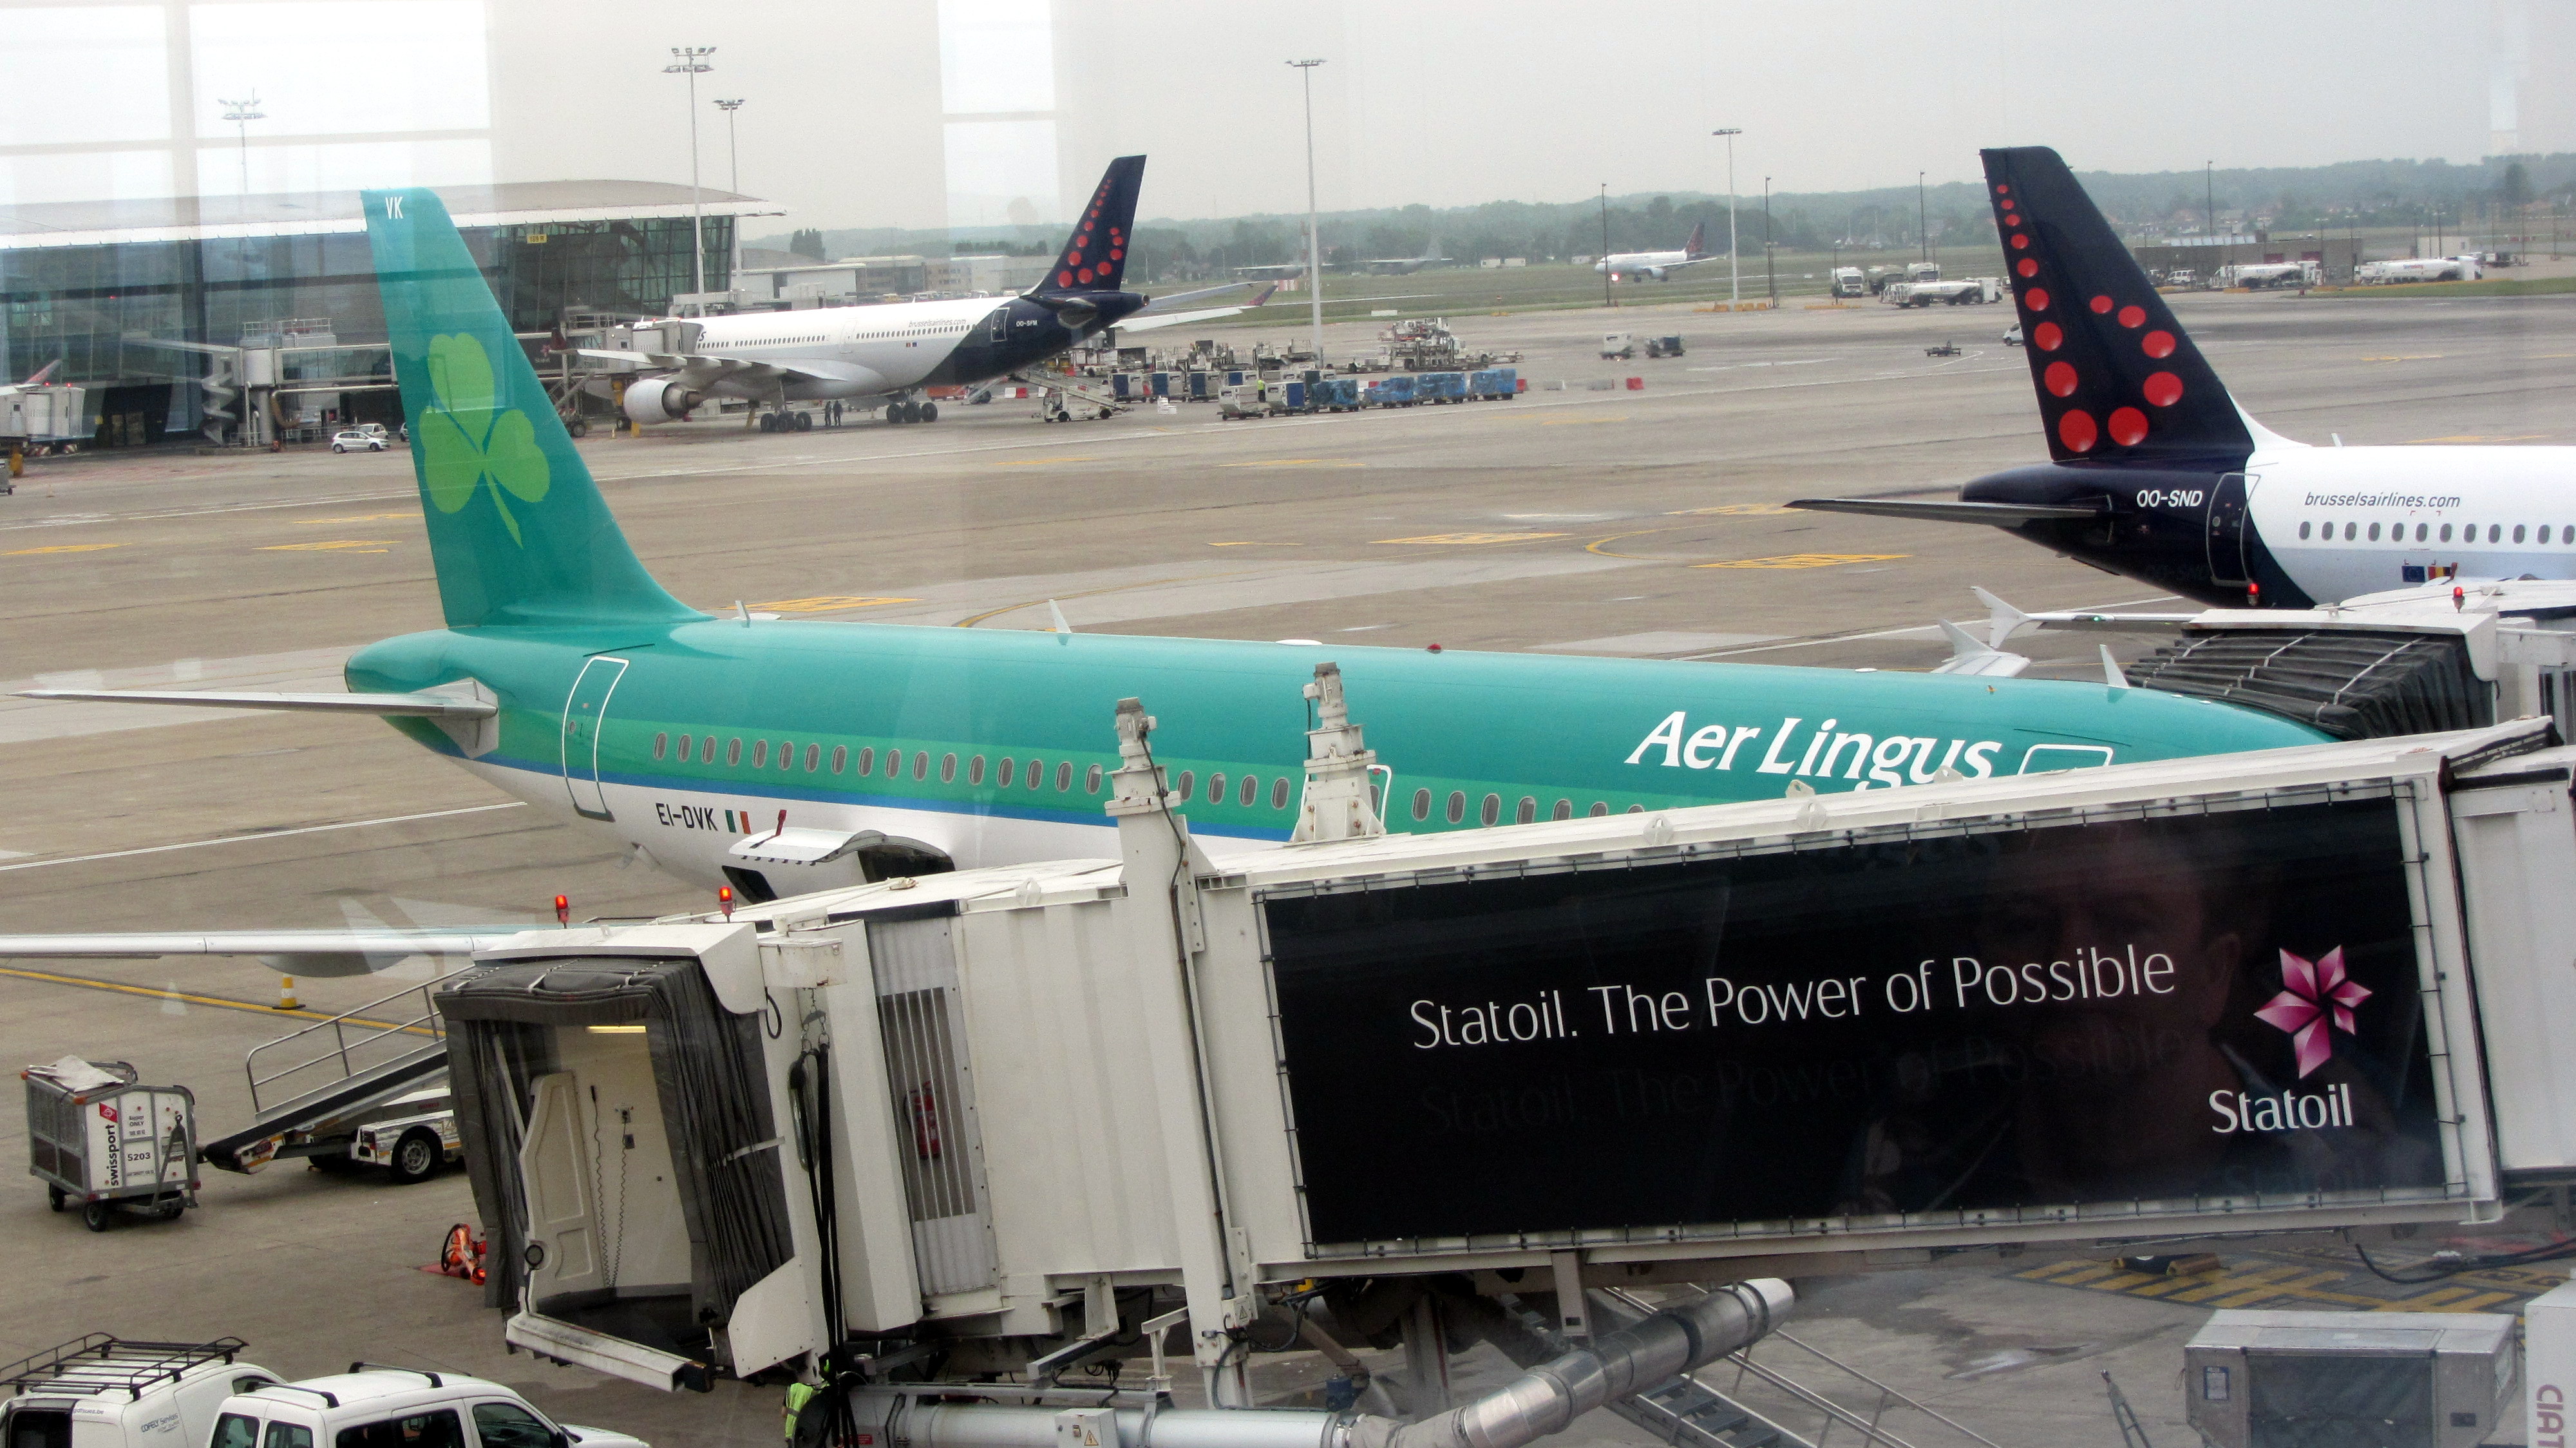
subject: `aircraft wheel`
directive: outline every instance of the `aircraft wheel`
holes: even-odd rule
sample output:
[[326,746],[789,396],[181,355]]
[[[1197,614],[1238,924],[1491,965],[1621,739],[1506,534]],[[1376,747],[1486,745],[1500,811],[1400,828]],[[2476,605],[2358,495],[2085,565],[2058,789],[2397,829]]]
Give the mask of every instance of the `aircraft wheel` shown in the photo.
[[924,402],[919,405],[919,420],[924,423],[931,423],[936,421],[938,416],[938,409],[936,404],[932,402]]
[[800,413],[795,415],[795,430],[799,432],[806,432],[812,430],[813,421],[811,413]]

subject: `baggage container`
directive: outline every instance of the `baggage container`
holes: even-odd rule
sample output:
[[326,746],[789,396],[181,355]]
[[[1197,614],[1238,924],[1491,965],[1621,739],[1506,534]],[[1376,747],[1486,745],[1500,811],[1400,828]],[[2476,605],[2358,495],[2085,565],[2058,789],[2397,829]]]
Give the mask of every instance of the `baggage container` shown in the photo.
[[1398,373],[1379,378],[1369,383],[1363,396],[1366,405],[1391,407],[1415,405],[1416,375]]
[[1418,374],[1415,378],[1415,397],[1421,401],[1441,404],[1465,401],[1468,394],[1465,374],[1458,372],[1430,372]]
[[104,1232],[119,1209],[140,1210],[169,1221],[194,1204],[199,1187],[193,1094],[181,1086],[143,1086],[133,1065],[123,1062],[94,1063],[69,1055],[53,1064],[23,1069],[32,1174],[46,1182],[49,1206],[57,1212],[76,1205],[89,1229]]

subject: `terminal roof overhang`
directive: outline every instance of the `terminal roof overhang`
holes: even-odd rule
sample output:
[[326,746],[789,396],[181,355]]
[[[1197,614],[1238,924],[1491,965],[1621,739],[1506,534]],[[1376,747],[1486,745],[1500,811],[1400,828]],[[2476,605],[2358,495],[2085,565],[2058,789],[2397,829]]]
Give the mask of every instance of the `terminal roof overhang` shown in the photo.
[[[119,244],[362,233],[365,227],[357,190],[224,197],[187,197],[0,205],[0,251]],[[434,187],[458,226],[468,228],[691,217],[694,209],[690,187],[672,183],[625,180],[577,180]],[[776,203],[709,187],[699,192],[697,205],[708,216],[784,215]]]

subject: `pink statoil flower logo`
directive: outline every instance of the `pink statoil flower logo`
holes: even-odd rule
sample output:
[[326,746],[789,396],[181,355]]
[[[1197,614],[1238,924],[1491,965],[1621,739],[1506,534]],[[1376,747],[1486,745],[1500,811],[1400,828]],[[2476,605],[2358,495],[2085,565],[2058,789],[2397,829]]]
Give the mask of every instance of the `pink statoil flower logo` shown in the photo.
[[2258,1018],[2293,1036],[2299,1077],[2304,1077],[2330,1060],[2332,1052],[2329,1025],[2347,1034],[2357,1034],[2353,1009],[2373,993],[2348,977],[2340,946],[2312,962],[2285,950],[2281,951],[2281,968],[2286,989],[2255,1013]]

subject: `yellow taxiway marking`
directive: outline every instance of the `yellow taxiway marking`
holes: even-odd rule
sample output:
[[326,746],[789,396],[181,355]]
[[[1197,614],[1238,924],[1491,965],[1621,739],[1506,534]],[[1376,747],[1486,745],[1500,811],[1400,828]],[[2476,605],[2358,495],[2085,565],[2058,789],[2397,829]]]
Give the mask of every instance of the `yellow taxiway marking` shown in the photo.
[[1665,516],[1775,516],[1795,514],[1798,510],[1779,505],[1763,504],[1734,504],[1672,511]]
[[330,540],[313,542],[263,546],[257,551],[324,551],[387,552],[394,544],[394,540]]
[[310,526],[374,521],[419,520],[423,515],[416,510],[304,520],[295,520],[299,526]]
[[2468,434],[2441,436],[2407,440],[2401,445],[2424,444],[2460,444],[2505,443],[2524,441],[2547,437],[2548,433],[2517,435],[2484,435]]
[[1221,464],[1222,467],[1239,468],[1278,467],[1313,467],[1358,468],[1367,466],[1364,462],[1345,460],[1331,460],[1307,458],[1244,461]]
[[917,598],[882,596],[818,596],[808,598],[758,603],[751,606],[760,610],[787,613],[818,613],[922,601]]
[[1477,545],[1539,540],[1567,536],[1556,532],[1461,532],[1372,541],[1382,545]]
[[5,556],[21,556],[45,554],[77,553],[109,549],[123,545],[113,543],[94,543],[90,544],[56,545],[8,551]]
[[998,466],[1034,466],[1058,463],[1072,463],[1096,461],[1097,458],[1090,456],[1065,456],[1055,457],[1004,461],[996,464]]
[[1801,553],[1760,558],[1724,561],[1689,565],[1700,568],[1727,569],[1799,569],[1835,566],[1858,563],[1891,561],[1905,558],[1909,555],[1846,554]]
[[[320,1021],[335,1019],[330,1013],[306,1009],[282,1009],[270,1004],[182,992],[107,980],[0,966],[0,977],[66,985],[205,1006],[256,1012],[260,1014]],[[377,1029],[429,1035],[428,1028],[399,1023],[350,1018],[350,1024]]]

